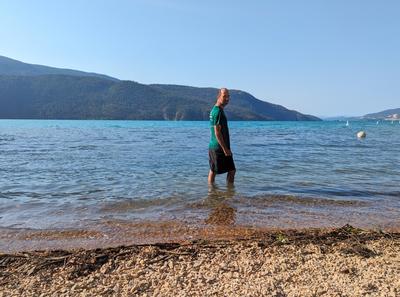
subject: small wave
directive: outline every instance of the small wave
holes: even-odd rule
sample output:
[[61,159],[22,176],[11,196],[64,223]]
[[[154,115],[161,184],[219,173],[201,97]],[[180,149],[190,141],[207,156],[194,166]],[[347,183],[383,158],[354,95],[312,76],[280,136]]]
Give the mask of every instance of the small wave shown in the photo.
[[10,191],[0,192],[0,198],[7,199],[13,199],[22,197],[37,198],[42,198],[46,199],[51,198],[60,198],[77,197],[84,196],[101,192],[102,192],[106,191],[102,189],[92,189],[94,190],[63,192],[44,192],[38,193],[38,192],[16,191]]
[[100,212],[125,212],[142,209],[162,206],[164,207],[171,206],[175,206],[182,202],[182,198],[176,197],[168,197],[170,198],[156,199],[128,199],[120,201],[110,202],[105,203],[104,205],[100,207]]
[[359,190],[354,190],[346,191],[342,190],[326,189],[321,189],[317,190],[308,190],[308,192],[312,194],[323,195],[341,197],[367,197],[371,198],[379,196],[380,197],[400,197],[400,191],[381,191]]
[[255,143],[250,145],[252,146],[250,147],[267,147],[270,145],[268,144]]
[[87,194],[88,195],[96,193],[103,192],[106,190],[98,189],[93,189],[95,190],[79,191],[61,192],[46,193],[46,195],[47,195],[53,198],[63,198],[74,197],[78,197],[78,199],[83,200],[87,198]]
[[321,144],[320,147],[327,148],[339,148],[343,150],[345,149],[352,148],[371,148],[374,146],[366,145],[365,144],[361,146],[360,145],[358,142],[356,145],[350,144],[345,145],[341,144]]
[[8,135],[0,135],[0,143],[5,142],[3,143],[11,142],[15,140],[15,137]]
[[94,150],[98,147],[95,145],[81,145],[77,146],[73,146],[69,147],[70,149],[79,150]]
[[243,204],[247,206],[270,206],[278,204],[276,203],[294,204],[308,206],[341,206],[345,207],[350,206],[366,206],[370,204],[366,201],[356,200],[343,200],[322,198],[318,198],[302,196],[286,195],[258,195],[260,196],[248,197],[241,197],[237,199],[238,204]]
[[0,192],[0,198],[8,199],[12,199],[18,197],[23,197],[38,198],[42,196],[42,194],[34,192],[16,192],[9,191],[5,192]]
[[193,202],[187,204],[188,207],[197,209],[206,208],[222,202],[223,201],[233,204],[240,209],[240,208],[253,207],[257,207],[261,208],[270,207],[274,208],[278,205],[283,205],[287,206],[288,204],[293,205],[312,206],[314,207],[319,206],[346,207],[355,206],[357,207],[368,206],[370,202],[358,200],[350,200],[321,198],[313,197],[289,195],[276,194],[263,194],[265,195],[232,197],[229,198],[225,197],[220,197],[220,199],[213,199],[213,201],[208,201],[209,199]]

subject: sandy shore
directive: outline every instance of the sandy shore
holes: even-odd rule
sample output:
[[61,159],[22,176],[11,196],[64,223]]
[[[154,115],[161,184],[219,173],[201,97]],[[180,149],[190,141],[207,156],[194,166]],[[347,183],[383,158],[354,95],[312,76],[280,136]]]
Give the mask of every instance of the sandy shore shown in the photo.
[[346,226],[338,229],[321,229],[274,231],[254,234],[245,238],[238,238],[226,240],[195,240],[177,243],[137,245],[89,250],[85,249],[71,250],[23,252],[0,255],[0,296],[400,296],[400,233],[369,232]]

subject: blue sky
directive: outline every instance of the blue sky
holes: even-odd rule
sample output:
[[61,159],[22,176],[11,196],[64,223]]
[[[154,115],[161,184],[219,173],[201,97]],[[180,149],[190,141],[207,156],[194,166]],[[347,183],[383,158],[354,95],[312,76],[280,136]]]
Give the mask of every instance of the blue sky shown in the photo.
[[146,83],[164,83],[197,86],[225,87],[245,90],[258,98],[306,113],[322,116],[347,115],[359,115],[400,106],[400,1],[340,0],[317,0],[236,1],[142,0],[138,1],[70,0],[66,1],[22,0],[0,0],[0,55],[31,63],[103,73],[114,77]]

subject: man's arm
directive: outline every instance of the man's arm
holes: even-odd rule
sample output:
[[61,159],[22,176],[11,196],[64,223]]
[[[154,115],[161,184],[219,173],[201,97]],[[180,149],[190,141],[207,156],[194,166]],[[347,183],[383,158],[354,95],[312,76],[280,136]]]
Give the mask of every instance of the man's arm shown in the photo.
[[232,154],[229,148],[228,149],[224,141],[221,130],[221,125],[215,125],[214,127],[215,135],[217,139],[218,142],[222,148],[223,151],[226,156],[231,156]]

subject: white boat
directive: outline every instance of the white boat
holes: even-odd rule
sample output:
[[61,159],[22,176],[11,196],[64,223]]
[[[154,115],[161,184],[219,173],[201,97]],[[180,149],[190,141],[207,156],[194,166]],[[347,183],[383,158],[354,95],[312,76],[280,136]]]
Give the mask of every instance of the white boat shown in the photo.
[[349,121],[347,121],[346,124],[346,126],[349,126]]

